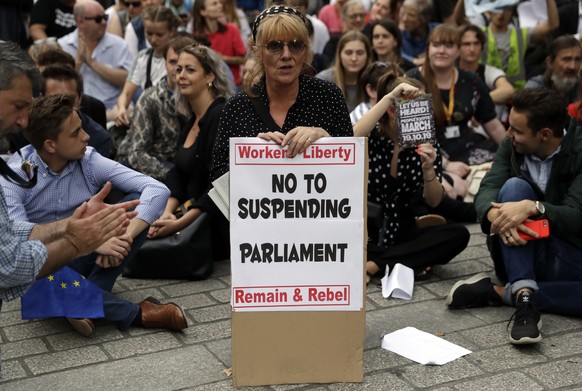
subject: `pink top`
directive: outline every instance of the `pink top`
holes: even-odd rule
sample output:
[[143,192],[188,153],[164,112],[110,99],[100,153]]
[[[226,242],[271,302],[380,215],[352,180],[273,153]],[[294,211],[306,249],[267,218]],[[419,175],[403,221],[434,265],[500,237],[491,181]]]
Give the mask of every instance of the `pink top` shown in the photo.
[[343,23],[341,16],[339,12],[334,4],[328,4],[321,8],[318,17],[327,27],[329,31],[330,35],[338,35],[342,33],[344,28]]
[[[236,25],[232,23],[226,23],[226,29],[223,33],[217,32],[207,35],[211,43],[210,47],[218,53],[227,56],[245,56],[246,50],[239,31]],[[233,74],[234,80],[236,85],[240,85],[240,65],[234,65],[228,64]]]

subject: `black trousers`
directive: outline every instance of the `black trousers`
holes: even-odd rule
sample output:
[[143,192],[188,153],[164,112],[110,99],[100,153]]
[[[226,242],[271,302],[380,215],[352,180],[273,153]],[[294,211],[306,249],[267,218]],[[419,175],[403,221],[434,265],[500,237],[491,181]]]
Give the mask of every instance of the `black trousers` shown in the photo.
[[446,264],[467,247],[470,236],[469,232],[463,224],[453,223],[438,226],[422,228],[415,228],[407,232],[404,240],[400,243],[387,247],[385,247],[369,244],[367,257],[369,261],[374,261],[380,268],[380,270],[384,275],[386,266],[393,267],[396,263],[400,263],[411,268],[416,270],[425,268],[429,266]]

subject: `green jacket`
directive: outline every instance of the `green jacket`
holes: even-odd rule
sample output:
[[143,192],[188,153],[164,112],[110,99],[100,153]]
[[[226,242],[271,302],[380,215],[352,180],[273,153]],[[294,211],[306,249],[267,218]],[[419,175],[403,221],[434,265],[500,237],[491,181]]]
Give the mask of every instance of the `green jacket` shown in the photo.
[[561,150],[554,158],[545,193],[531,181],[531,177],[520,169],[524,160],[524,155],[516,152],[513,147],[511,139],[507,138],[502,141],[496,154],[491,170],[483,179],[478,193],[474,201],[483,232],[488,234],[490,230],[490,223],[485,216],[491,207],[491,202],[497,201],[499,191],[504,183],[510,178],[517,177],[528,180],[532,185],[545,207],[545,218],[549,219],[551,235],[555,235],[577,247],[582,249],[582,126],[577,126],[577,120],[573,119],[570,124],[568,131],[562,141]]

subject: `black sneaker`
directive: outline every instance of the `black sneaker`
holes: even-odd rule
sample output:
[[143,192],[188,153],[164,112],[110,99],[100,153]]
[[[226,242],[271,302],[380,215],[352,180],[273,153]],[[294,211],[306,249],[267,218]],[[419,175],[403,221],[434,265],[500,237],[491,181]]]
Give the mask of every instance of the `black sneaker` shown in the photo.
[[446,305],[455,309],[484,307],[490,305],[502,305],[502,299],[495,291],[491,279],[486,273],[480,273],[466,280],[458,281],[451,289],[446,299]]
[[531,344],[539,342],[542,340],[540,329],[542,325],[541,317],[534,300],[534,293],[527,291],[523,291],[518,296],[516,300],[516,310],[509,322],[513,321],[513,325],[509,334],[509,339],[512,344]]

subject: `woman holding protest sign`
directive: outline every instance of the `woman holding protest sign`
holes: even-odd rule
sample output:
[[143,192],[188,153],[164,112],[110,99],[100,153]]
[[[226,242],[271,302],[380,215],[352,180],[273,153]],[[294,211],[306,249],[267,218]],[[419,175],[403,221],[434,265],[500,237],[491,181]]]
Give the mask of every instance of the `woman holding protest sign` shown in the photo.
[[[460,39],[457,27],[443,24],[434,28],[429,35],[426,51],[426,60],[423,66],[410,70],[406,75],[424,82],[433,99],[438,141],[446,155],[443,164],[446,174],[445,189],[450,198],[464,197],[467,189],[463,179],[470,173],[470,165],[478,165],[492,160],[498,144],[505,136],[505,129],[496,116],[495,107],[484,84],[477,75],[457,69],[456,62],[460,53]],[[468,124],[473,119],[480,123],[486,131],[488,138],[475,132]],[[472,218],[468,219],[475,221],[475,215],[471,204]]]
[[378,101],[354,126],[354,136],[369,137],[369,161],[368,200],[380,205],[382,209],[381,223],[376,232],[369,231],[367,273],[369,278],[399,263],[414,269],[417,279],[426,278],[434,265],[447,263],[465,248],[469,239],[469,231],[461,224],[438,225],[418,228],[413,207],[420,202],[434,208],[442,201],[443,189],[441,183],[441,157],[438,145],[423,143],[414,148],[402,148],[399,141],[399,130],[396,121],[396,109],[394,103],[396,98],[415,98],[423,93],[422,83],[413,79],[398,77],[398,68],[380,78],[377,85]]
[[234,96],[226,105],[222,114],[213,155],[212,177],[217,178],[229,170],[229,138],[234,137],[258,137],[288,147],[287,156],[292,157],[305,151],[310,145],[321,137],[340,136],[349,137],[353,135],[350,119],[345,100],[340,89],[332,83],[314,78],[302,73],[308,68],[312,56],[309,37],[304,16],[293,8],[282,6],[274,6],[265,10],[254,20],[250,45],[257,60],[257,65],[247,80],[252,81],[255,75],[262,75],[258,85],[244,84],[244,90]]

